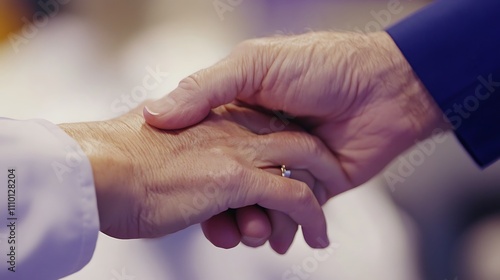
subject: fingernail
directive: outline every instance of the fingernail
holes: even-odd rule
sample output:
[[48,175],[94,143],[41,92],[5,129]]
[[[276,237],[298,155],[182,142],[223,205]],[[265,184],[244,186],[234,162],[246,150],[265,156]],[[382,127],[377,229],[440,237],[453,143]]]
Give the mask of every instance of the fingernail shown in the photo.
[[273,242],[272,244],[271,242],[271,247],[279,254],[284,255],[288,250],[290,248],[290,244],[281,243]]
[[176,105],[176,103],[174,99],[168,96],[158,100],[151,104],[145,107],[148,112],[152,115],[156,116],[159,115],[164,114],[174,109]]
[[159,113],[155,112],[154,112],[147,106],[145,106],[145,110],[151,115],[155,116],[159,115]]
[[324,238],[318,237],[316,240],[319,246],[318,248],[326,248],[330,245],[330,241],[329,241],[328,237]]
[[242,236],[242,240],[245,244],[254,245],[259,245],[263,244],[266,240],[266,238],[258,238],[254,237]]

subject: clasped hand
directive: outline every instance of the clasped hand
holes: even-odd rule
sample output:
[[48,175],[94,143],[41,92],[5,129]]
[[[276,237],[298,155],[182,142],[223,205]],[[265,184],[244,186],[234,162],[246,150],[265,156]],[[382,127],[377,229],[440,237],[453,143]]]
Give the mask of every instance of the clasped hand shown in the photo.
[[[242,242],[251,246],[260,246],[268,240],[276,251],[283,253],[288,249],[300,223],[306,242],[316,248],[328,246],[325,217],[315,196],[325,196],[326,187],[343,176],[336,159],[319,139],[304,132],[298,126],[288,123],[283,130],[272,132],[273,116],[244,107],[229,104],[215,109],[199,124],[185,129],[168,131],[159,130],[146,124],[139,108],[119,118],[103,122],[63,125],[63,129],[79,142],[84,152],[88,155],[93,167],[100,215],[101,231],[113,237],[128,238],[159,237],[207,220],[212,222],[203,228],[207,237],[220,247],[231,248]],[[280,167],[284,162],[293,172],[291,178],[281,177]]]
[[[312,152],[298,161],[290,161],[284,158],[274,162],[275,165],[286,164],[294,173],[296,169],[308,170],[315,180],[312,190],[318,202],[323,205],[329,198],[365,182],[382,170],[392,159],[414,144],[416,140],[428,137],[436,127],[449,127],[444,123],[440,110],[390,36],[385,32],[366,34],[330,32],[315,32],[294,36],[281,36],[250,40],[239,45],[228,57],[211,67],[200,71],[182,80],[173,92],[149,106],[143,113],[148,123],[161,129],[178,129],[193,125],[204,119],[212,108],[236,101],[268,111],[280,110],[296,117],[294,121],[324,143],[327,149],[308,149]],[[237,211],[235,216],[230,212],[224,212],[203,223],[203,229],[208,239],[217,246],[224,247],[235,244],[226,240],[238,240],[238,230],[245,237],[250,228],[264,228],[271,223],[271,235],[261,234],[258,240],[242,239],[243,243],[252,246],[259,246],[267,239],[277,252],[284,253],[295,236],[296,221],[307,231],[307,225],[296,219],[292,222],[281,213],[291,216],[290,212],[271,212],[266,216],[258,214],[259,209],[255,207]],[[274,151],[293,154],[288,148],[303,141],[305,134],[297,134],[292,137],[282,138],[285,144],[273,147]],[[251,213],[256,218],[250,222],[239,214],[243,211]],[[311,244],[310,236],[306,235],[306,240]],[[287,186],[285,190],[290,191],[293,187]],[[299,209],[305,205],[295,204]],[[315,222],[317,217],[310,216]]]
[[[252,247],[260,246],[267,241],[277,253],[286,253],[300,224],[306,241],[312,247],[328,246],[325,218],[320,206],[333,196],[359,185],[371,178],[395,157],[420,139],[427,137],[435,127],[448,127],[442,121],[441,112],[388,34],[384,32],[369,34],[323,32],[252,40],[239,45],[226,59],[183,80],[172,93],[145,108],[143,118],[137,110],[114,120],[97,123],[61,126],[78,141],[89,156],[94,170],[102,232],[121,238],[156,237],[171,233],[200,222],[206,237],[216,246],[230,248],[241,242]],[[268,113],[277,110],[295,116],[294,122],[301,127],[289,123],[283,131],[272,131],[273,116]],[[292,171],[292,178],[282,178],[279,168],[283,164]]]

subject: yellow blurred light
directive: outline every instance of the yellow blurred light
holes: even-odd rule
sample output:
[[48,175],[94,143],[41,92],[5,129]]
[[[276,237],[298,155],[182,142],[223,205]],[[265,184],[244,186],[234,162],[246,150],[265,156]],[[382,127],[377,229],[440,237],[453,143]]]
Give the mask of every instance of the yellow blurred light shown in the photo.
[[22,9],[22,5],[16,5],[12,3],[14,2],[8,1],[0,0],[0,41],[7,39],[10,33],[14,32],[22,26],[22,22],[21,19],[23,15],[26,11]]

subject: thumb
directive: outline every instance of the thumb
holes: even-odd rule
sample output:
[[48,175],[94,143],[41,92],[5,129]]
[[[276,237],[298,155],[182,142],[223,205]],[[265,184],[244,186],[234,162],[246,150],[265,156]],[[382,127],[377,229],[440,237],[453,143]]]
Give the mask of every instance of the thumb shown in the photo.
[[253,75],[254,71],[245,67],[253,67],[253,63],[239,63],[238,56],[228,58],[209,68],[200,71],[184,79],[179,83],[178,87],[169,94],[144,108],[144,114],[146,121],[151,125],[163,129],[180,129],[197,123],[204,119],[209,113],[211,109],[232,102],[240,94],[245,92],[252,94],[253,89],[247,87],[252,85]]

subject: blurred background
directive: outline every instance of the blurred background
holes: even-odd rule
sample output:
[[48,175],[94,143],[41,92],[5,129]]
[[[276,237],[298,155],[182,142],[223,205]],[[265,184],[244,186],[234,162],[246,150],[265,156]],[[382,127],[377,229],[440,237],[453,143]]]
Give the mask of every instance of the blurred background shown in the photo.
[[[102,120],[121,115],[146,99],[158,98],[173,89],[182,78],[223,58],[239,42],[245,39],[276,34],[293,34],[317,30],[328,30],[370,32],[381,30],[426,5],[430,1],[404,0],[308,0],[141,0],[0,0],[0,116],[20,119],[43,118],[56,123]],[[181,279],[185,280],[252,279],[338,279],[347,280],[370,279],[398,280],[429,279],[442,280],[475,279],[500,279],[500,162],[481,172],[451,134],[444,134],[419,144],[397,159],[379,176],[359,188],[332,199],[325,207],[332,246],[320,252],[308,248],[299,234],[290,251],[284,256],[277,255],[266,245],[257,249],[240,246],[231,250],[218,249],[206,241],[198,225],[160,239],[121,241],[100,234],[94,258],[83,270],[64,279],[133,280]],[[156,87],[146,89],[142,79],[155,72]]]

